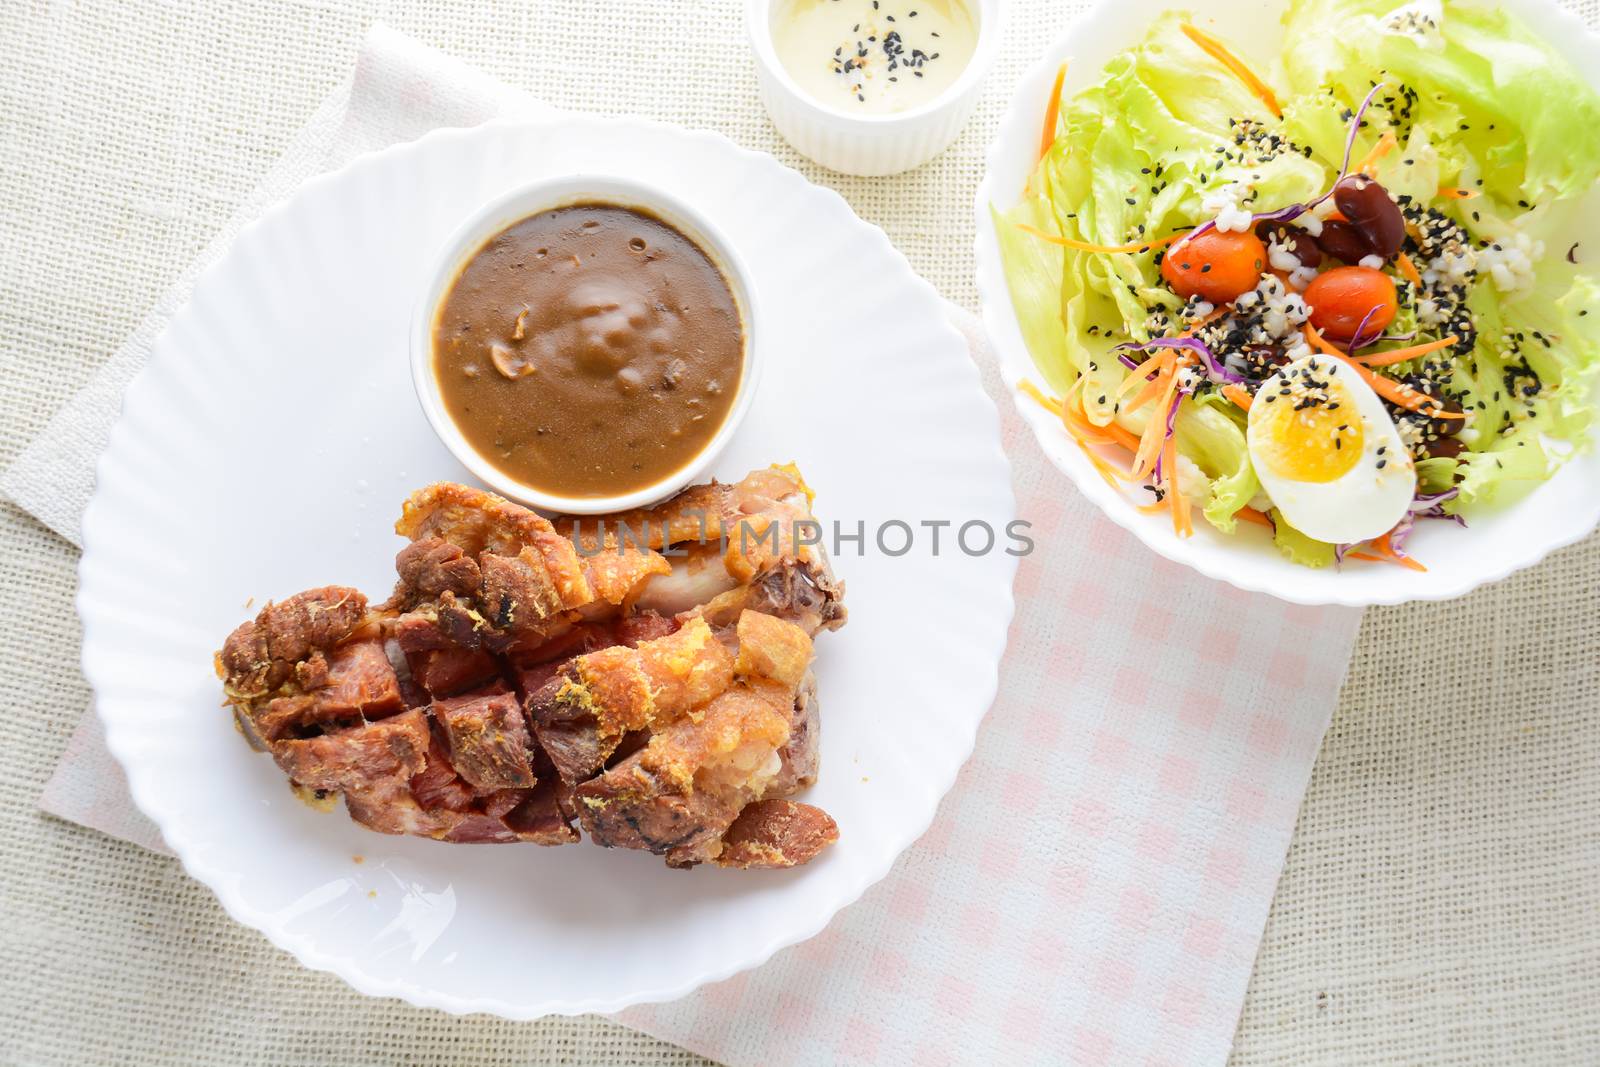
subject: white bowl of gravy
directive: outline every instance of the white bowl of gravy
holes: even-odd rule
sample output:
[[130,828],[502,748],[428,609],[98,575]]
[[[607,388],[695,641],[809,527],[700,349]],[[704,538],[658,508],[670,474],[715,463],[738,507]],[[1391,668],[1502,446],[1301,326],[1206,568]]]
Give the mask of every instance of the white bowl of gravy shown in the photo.
[[746,18],[763,102],[777,130],[798,151],[822,165],[844,173],[869,176],[893,174],[918,166],[947,147],[968,120],[984,78],[998,50],[1002,32],[1003,0],[746,0]]
[[553,512],[597,515],[642,506],[674,493],[699,475],[729,441],[750,406],[756,386],[754,290],[735,250],[703,214],[646,184],[615,176],[573,175],[523,186],[475,211],[446,241],[414,313],[410,350],[414,386],[427,420],[456,458],[482,481],[510,499]]

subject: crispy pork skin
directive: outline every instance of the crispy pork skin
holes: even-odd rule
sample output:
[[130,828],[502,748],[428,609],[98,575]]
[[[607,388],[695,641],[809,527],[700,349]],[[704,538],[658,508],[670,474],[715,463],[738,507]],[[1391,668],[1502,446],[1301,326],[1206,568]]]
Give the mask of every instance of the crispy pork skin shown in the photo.
[[566,782],[577,783],[597,773],[627,732],[658,728],[722,693],[732,681],[734,659],[703,619],[693,618],[671,634],[631,647],[619,645],[574,658],[530,698],[538,738]]
[[761,796],[781,765],[776,751],[788,740],[788,710],[775,702],[772,683],[758,687],[742,682],[710,701],[696,719],[684,718],[655,733],[643,750],[578,788],[579,816],[584,828],[596,842],[609,847],[642,848],[665,855],[673,866],[687,866],[714,857],[719,839],[745,805]]

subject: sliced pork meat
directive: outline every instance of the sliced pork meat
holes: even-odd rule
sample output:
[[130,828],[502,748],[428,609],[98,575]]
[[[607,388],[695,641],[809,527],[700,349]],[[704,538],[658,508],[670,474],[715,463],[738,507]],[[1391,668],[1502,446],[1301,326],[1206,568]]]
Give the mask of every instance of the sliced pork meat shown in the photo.
[[838,827],[834,820],[821,809],[794,801],[769,799],[757,801],[746,806],[724,834],[714,861],[719,866],[745,869],[762,868],[788,868],[806,863],[838,839]]
[[385,650],[383,637],[373,639],[350,642],[335,650],[327,659],[327,668],[321,686],[316,688],[314,698],[326,718],[359,717],[373,720],[405,709],[398,677]]
[[[493,599],[509,588],[514,590],[526,622],[567,610],[577,610],[597,600],[617,605],[648,575],[669,569],[659,555],[641,547],[625,553],[603,553],[585,560],[573,542],[543,517],[493,494],[452,483],[441,483],[419,490],[407,502],[395,530],[415,542],[436,539],[447,541],[477,560],[481,571],[486,554],[503,558],[491,565],[502,571],[484,593]],[[513,575],[505,560],[516,560],[527,569]],[[503,603],[487,603],[489,617],[503,610]],[[397,599],[410,596],[414,590],[397,590]]]
[[636,614],[630,615],[618,621],[613,630],[616,643],[630,647],[637,647],[645,642],[654,640],[667,636],[680,628],[681,624],[679,620],[647,610],[641,610]]
[[504,824],[523,841],[546,845],[556,845],[579,841],[579,835],[572,825],[572,816],[562,802],[562,786],[554,773],[541,778],[537,785],[527,791],[518,804],[503,815]]
[[542,559],[532,547],[525,547],[515,556],[485,553],[479,559],[482,575],[481,587],[477,591],[480,609],[490,626],[509,634],[533,626],[561,612],[564,606]]
[[479,791],[533,788],[535,780],[532,762],[532,740],[524,722],[522,710],[514,693],[503,692],[469,695],[435,701],[431,711],[445,732],[451,760],[458,774]]
[[300,795],[321,805],[341,794],[351,818],[373,830],[452,842],[562,844],[578,840],[580,825],[601,845],[652,850],[673,866],[783,867],[805,862],[838,836],[824,812],[787,800],[817,777],[818,719],[811,636],[844,622],[843,592],[812,529],[809,489],[793,468],[771,468],[734,483],[694,486],[658,507],[609,518],[603,533],[590,521],[550,520],[479,489],[444,482],[412,494],[395,529],[409,540],[395,560],[398,581],[390,600],[374,609],[356,589],[327,585],[269,605],[230,635],[215,660],[228,702],[250,742],[271,753]]
[[294,783],[308,789],[329,792],[362,791],[386,779],[409,778],[425,767],[430,741],[428,719],[422,711],[414,710],[382,721],[308,739],[290,739],[276,743],[272,749],[277,762]]

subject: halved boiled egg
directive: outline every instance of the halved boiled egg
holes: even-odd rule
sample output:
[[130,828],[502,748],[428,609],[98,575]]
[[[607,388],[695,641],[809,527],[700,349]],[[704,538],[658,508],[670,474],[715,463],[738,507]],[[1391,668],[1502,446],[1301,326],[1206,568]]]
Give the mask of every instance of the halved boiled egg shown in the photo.
[[1327,356],[1312,355],[1283,366],[1265,381],[1256,394],[1248,415],[1247,446],[1254,468],[1267,496],[1291,526],[1309,537],[1332,543],[1355,543],[1380,537],[1401,521],[1414,498],[1417,480],[1413,462],[1393,421],[1377,394],[1349,365]]

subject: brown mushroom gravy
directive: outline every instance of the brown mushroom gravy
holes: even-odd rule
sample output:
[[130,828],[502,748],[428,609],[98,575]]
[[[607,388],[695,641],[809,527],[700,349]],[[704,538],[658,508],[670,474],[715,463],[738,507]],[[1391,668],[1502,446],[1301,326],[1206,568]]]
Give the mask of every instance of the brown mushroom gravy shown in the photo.
[[540,212],[513,224],[490,239],[469,259],[441,302],[434,325],[434,367],[445,409],[466,439],[490,464],[524,484],[554,494],[582,499],[626,493],[657,483],[685,467],[715,437],[734,403],[741,381],[745,332],[737,302],[722,272],[702,248],[671,224],[642,210],[608,203],[581,203]]

